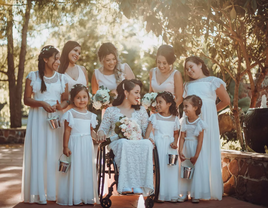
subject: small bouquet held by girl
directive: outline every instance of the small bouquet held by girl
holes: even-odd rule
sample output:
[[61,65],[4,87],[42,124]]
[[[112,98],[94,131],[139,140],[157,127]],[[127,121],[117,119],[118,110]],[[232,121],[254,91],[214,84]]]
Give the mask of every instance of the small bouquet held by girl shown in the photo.
[[116,95],[113,93],[107,88],[103,86],[100,86],[99,89],[93,97],[92,99],[93,103],[93,107],[97,110],[102,109],[106,109],[113,101]]
[[155,111],[156,107],[156,97],[158,94],[159,93],[152,92],[151,93],[147,93],[143,96],[142,100],[142,104],[145,108],[146,110],[148,109],[150,111]]
[[110,138],[111,141],[115,141],[113,140],[124,138],[130,140],[138,140],[142,139],[141,133],[141,129],[140,127],[135,120],[133,120],[125,116],[124,117],[120,117],[118,122],[115,123],[115,133],[117,134],[111,137]]

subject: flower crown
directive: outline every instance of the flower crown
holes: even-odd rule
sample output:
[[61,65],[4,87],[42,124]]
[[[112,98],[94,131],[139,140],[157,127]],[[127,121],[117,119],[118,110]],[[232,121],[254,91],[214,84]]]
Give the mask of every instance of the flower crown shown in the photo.
[[51,49],[56,49],[54,46],[50,45],[48,46],[44,46],[46,47],[42,48],[40,53],[43,54],[45,54],[45,52],[50,50]]

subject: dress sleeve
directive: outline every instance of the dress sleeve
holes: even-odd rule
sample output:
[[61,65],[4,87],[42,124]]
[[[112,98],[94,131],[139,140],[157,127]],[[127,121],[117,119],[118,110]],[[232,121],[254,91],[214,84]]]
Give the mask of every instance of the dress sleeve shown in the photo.
[[175,120],[174,127],[174,131],[176,131],[180,130],[180,121],[178,117],[176,115]]
[[65,88],[67,83],[68,83],[68,79],[67,79],[66,75],[62,74],[60,74],[61,89],[61,94],[65,92]]
[[101,123],[98,131],[103,130],[106,135],[108,135],[110,129],[112,125],[112,107],[108,107],[105,112]]
[[64,113],[61,119],[61,123],[63,127],[64,125],[64,124],[65,119],[68,123],[68,127],[69,125],[72,129],[74,126],[74,121],[73,116],[70,110],[69,110],[65,113]]
[[38,71],[32,71],[27,75],[26,79],[30,79],[31,81],[30,85],[32,88],[34,93],[38,92],[37,91],[36,86],[37,83],[36,82],[38,74]]
[[154,129],[157,129],[157,122],[156,115],[154,114],[152,114],[149,119],[149,120],[152,124]]
[[144,137],[148,124],[148,115],[146,110],[142,105],[140,108],[140,112],[141,126],[142,134]]
[[184,117],[182,117],[180,121],[181,125],[181,132],[186,132],[186,118]]
[[197,122],[196,127],[194,131],[194,135],[197,136],[204,130],[207,128],[207,124],[201,119]]
[[212,90],[214,91],[220,87],[221,85],[225,86],[223,87],[226,88],[226,84],[222,79],[215,77],[214,76],[211,82],[212,84]]
[[93,128],[97,128],[96,127],[98,124],[97,115],[93,113],[91,113],[91,124]]

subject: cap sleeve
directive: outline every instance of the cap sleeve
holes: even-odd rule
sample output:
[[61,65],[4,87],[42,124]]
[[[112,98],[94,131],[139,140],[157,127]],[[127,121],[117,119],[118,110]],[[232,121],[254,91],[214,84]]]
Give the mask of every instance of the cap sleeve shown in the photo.
[[38,83],[37,82],[37,78],[39,74],[38,75],[38,71],[32,71],[27,75],[26,79],[30,79],[31,81],[30,85],[32,88],[34,93],[38,92],[37,91],[37,87]]
[[69,125],[72,129],[74,126],[74,121],[73,116],[71,112],[71,110],[70,110],[65,113],[63,115],[61,119],[61,123],[64,124],[65,119],[68,123],[68,127]]
[[180,121],[178,117],[176,115],[175,120],[174,127],[174,131],[176,131],[180,130]]
[[226,84],[222,79],[215,77],[213,77],[211,84],[212,82],[212,90],[214,91],[220,87],[221,85],[225,86],[223,87],[226,88]]
[[186,118],[184,117],[182,117],[180,121],[181,125],[181,132],[186,132]]
[[197,136],[204,130],[207,128],[207,124],[201,119],[200,118],[196,125],[196,127],[194,131],[194,135]]
[[156,115],[154,114],[152,114],[149,119],[149,123],[150,121],[151,123],[152,124],[154,129],[158,129],[157,126],[157,122]]
[[91,124],[93,128],[97,128],[96,127],[98,124],[97,115],[93,113],[91,113]]
[[68,79],[67,79],[66,75],[62,74],[58,74],[60,75],[61,89],[61,94],[65,92],[65,88],[67,83],[68,83]]

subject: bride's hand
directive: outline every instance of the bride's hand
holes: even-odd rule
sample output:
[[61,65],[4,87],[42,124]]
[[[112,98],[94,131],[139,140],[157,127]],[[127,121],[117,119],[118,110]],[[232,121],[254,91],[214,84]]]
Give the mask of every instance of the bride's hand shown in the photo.
[[104,132],[105,131],[100,130],[99,132],[98,130],[97,137],[97,138],[99,142],[103,142],[106,141],[106,136]]

